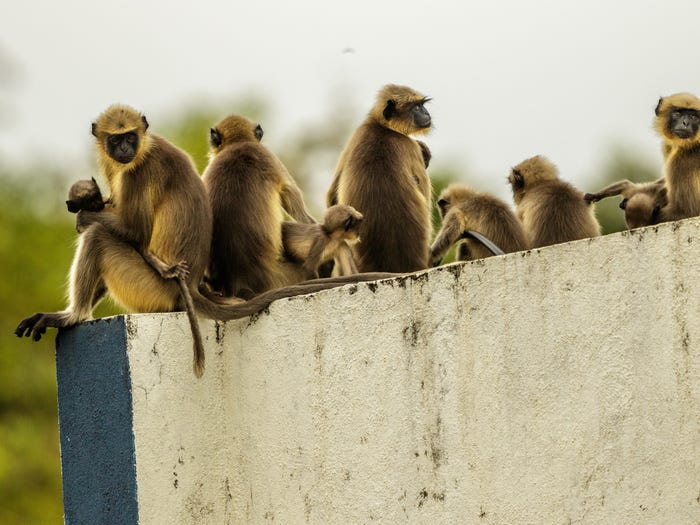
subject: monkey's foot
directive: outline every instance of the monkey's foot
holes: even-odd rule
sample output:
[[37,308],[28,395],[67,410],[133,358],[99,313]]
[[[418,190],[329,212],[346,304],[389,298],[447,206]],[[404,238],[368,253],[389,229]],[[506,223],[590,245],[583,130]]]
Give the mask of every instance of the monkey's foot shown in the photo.
[[37,313],[21,321],[14,333],[19,337],[32,336],[33,341],[39,341],[48,327],[61,328],[72,325],[66,313],[58,312],[60,313]]

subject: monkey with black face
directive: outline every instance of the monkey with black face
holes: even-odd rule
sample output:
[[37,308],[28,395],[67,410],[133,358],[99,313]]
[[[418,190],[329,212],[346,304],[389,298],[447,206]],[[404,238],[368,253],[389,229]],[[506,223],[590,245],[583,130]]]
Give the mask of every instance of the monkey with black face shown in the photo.
[[310,224],[291,222],[284,222],[282,226],[283,243],[286,256],[291,260],[301,265],[305,279],[319,278],[318,267],[329,261],[334,260],[337,275],[344,276],[358,273],[350,247],[359,241],[359,230],[363,217],[359,212],[350,206],[334,205],[326,210],[323,224]]
[[89,180],[80,180],[74,183],[69,190],[68,199],[66,203],[68,211],[72,213],[77,213],[81,210],[100,212],[105,206],[105,201],[103,200],[101,192],[94,178]]
[[429,150],[410,136],[429,132],[432,119],[424,104],[430,99],[408,87],[388,85],[380,90],[376,102],[363,123],[355,132],[341,154],[332,183],[326,195],[327,206],[342,204],[352,206],[365,216],[360,231],[362,242],[353,247],[360,272],[374,271],[409,272],[426,268],[429,261],[429,244],[431,233],[431,184],[425,169],[430,159]]
[[316,222],[306,209],[301,191],[281,161],[261,143],[263,131],[261,126],[242,116],[234,115],[226,118],[210,130],[210,162],[203,175],[213,213],[213,234],[207,280],[212,288],[226,296],[248,297],[294,281],[286,272],[283,263],[282,226],[285,211],[298,222],[312,224]]
[[524,161],[512,169],[508,179],[512,189],[517,214],[523,225],[530,248],[536,248],[600,235],[600,226],[595,216],[593,206],[583,198],[585,194],[559,178],[557,167],[543,156],[535,156]]
[[442,226],[431,247],[431,261],[433,265],[438,265],[451,246],[463,239],[458,247],[457,260],[476,260],[494,255],[493,251],[480,242],[469,237],[468,231],[475,231],[480,233],[499,247],[502,253],[511,253],[527,249],[527,240],[521,223],[507,204],[499,199],[489,194],[480,192],[461,184],[451,184],[441,193],[437,203],[442,217]]
[[[211,239],[212,215],[205,189],[190,157],[163,138],[149,132],[147,119],[128,106],[114,105],[104,111],[93,125],[99,167],[110,189],[110,206],[99,212],[80,211],[78,226],[82,231],[69,275],[69,305],[63,312],[37,313],[21,321],[14,332],[18,337],[29,336],[38,341],[49,327],[66,328],[89,319],[98,302],[108,293],[128,310],[145,313],[174,311],[181,307],[180,279],[172,279],[172,273],[181,274],[181,263],[186,263],[186,284],[197,312],[209,318],[223,321],[245,317],[258,312],[275,300],[319,291],[346,284],[394,277],[386,272],[318,280],[265,292],[249,301],[229,299],[226,304],[216,304],[198,292],[207,265]],[[190,317],[195,349],[193,366],[196,375],[201,375],[204,367],[204,354],[196,318]],[[149,253],[154,260],[146,261]]]
[[660,98],[656,107],[654,125],[663,140],[662,147],[665,163],[664,176],[667,189],[668,205],[662,210],[663,220],[676,220],[700,215],[700,137],[698,133],[700,126],[700,100],[690,93],[679,93],[666,97]]
[[[195,292],[203,276],[208,256],[211,232],[211,214],[203,185],[189,156],[161,137],[148,132],[147,119],[128,106],[114,105],[103,112],[92,126],[100,169],[111,191],[111,205],[98,212],[83,210],[77,216],[78,230],[82,231],[69,276],[69,306],[62,312],[33,315],[21,322],[16,331],[17,336],[30,335],[37,341],[48,327],[62,328],[89,319],[94,308],[106,292],[129,310],[139,312],[165,312],[180,309],[188,299],[180,295],[183,287]],[[193,333],[195,352],[194,369],[197,376],[203,372],[204,358],[201,337],[193,309],[189,307],[188,312]]]
[[664,208],[668,205],[667,191],[664,178],[653,182],[635,183],[628,180],[619,181],[610,185],[595,193],[586,193],[583,198],[588,202],[595,202],[611,196],[622,195],[623,198],[618,206],[624,210],[626,223],[629,229],[637,228],[656,224],[664,221]]

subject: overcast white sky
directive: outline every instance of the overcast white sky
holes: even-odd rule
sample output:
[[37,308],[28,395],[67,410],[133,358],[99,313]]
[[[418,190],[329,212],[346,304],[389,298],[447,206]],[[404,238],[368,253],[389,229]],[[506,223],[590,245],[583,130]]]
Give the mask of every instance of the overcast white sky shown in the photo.
[[61,165],[81,165],[91,154],[90,123],[109,103],[129,103],[144,112],[157,132],[159,120],[176,116],[178,108],[200,98],[228,100],[256,91],[266,96],[272,106],[271,123],[264,123],[267,144],[274,149],[294,136],[295,128],[334,112],[338,96],[347,97],[359,124],[382,84],[404,83],[430,96],[435,129],[425,140],[432,147],[434,164],[456,163],[463,168],[464,179],[488,190],[488,179],[503,197],[508,168],[533,154],[543,154],[559,165],[563,177],[585,187],[607,157],[611,143],[622,144],[660,166],[659,142],[650,125],[658,96],[681,91],[700,93],[700,46],[697,41],[700,4],[697,0],[480,1],[333,1],[255,2],[131,0],[110,3],[87,0],[12,2],[5,0],[0,18],[0,64],[3,73],[14,72],[9,83],[0,74],[0,107],[7,116],[0,127],[0,155],[8,162],[16,163],[41,157]]

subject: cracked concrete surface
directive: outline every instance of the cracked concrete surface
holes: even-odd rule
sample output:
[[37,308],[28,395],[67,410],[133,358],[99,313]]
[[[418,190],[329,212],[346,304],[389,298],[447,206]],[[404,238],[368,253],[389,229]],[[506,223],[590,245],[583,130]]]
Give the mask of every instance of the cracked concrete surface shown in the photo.
[[198,381],[191,372],[192,346],[185,314],[128,316],[128,353],[132,377],[140,523],[220,524],[225,523],[698,523],[700,514],[700,218],[465,264],[452,265],[382,283],[358,284],[274,304],[254,318],[224,323],[200,321],[206,344],[206,373]]

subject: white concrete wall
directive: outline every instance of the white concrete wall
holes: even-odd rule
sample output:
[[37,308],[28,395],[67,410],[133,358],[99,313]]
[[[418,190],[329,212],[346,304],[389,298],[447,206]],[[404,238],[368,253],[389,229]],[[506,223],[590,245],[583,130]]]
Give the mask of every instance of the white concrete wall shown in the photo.
[[276,303],[255,318],[226,323],[201,322],[207,342],[207,369],[201,381],[192,376],[189,326],[184,315],[131,315],[127,318],[140,524],[302,523],[329,524],[393,523],[564,524],[697,524],[700,520],[700,219],[671,224],[464,264],[456,264],[388,282],[355,285]]

